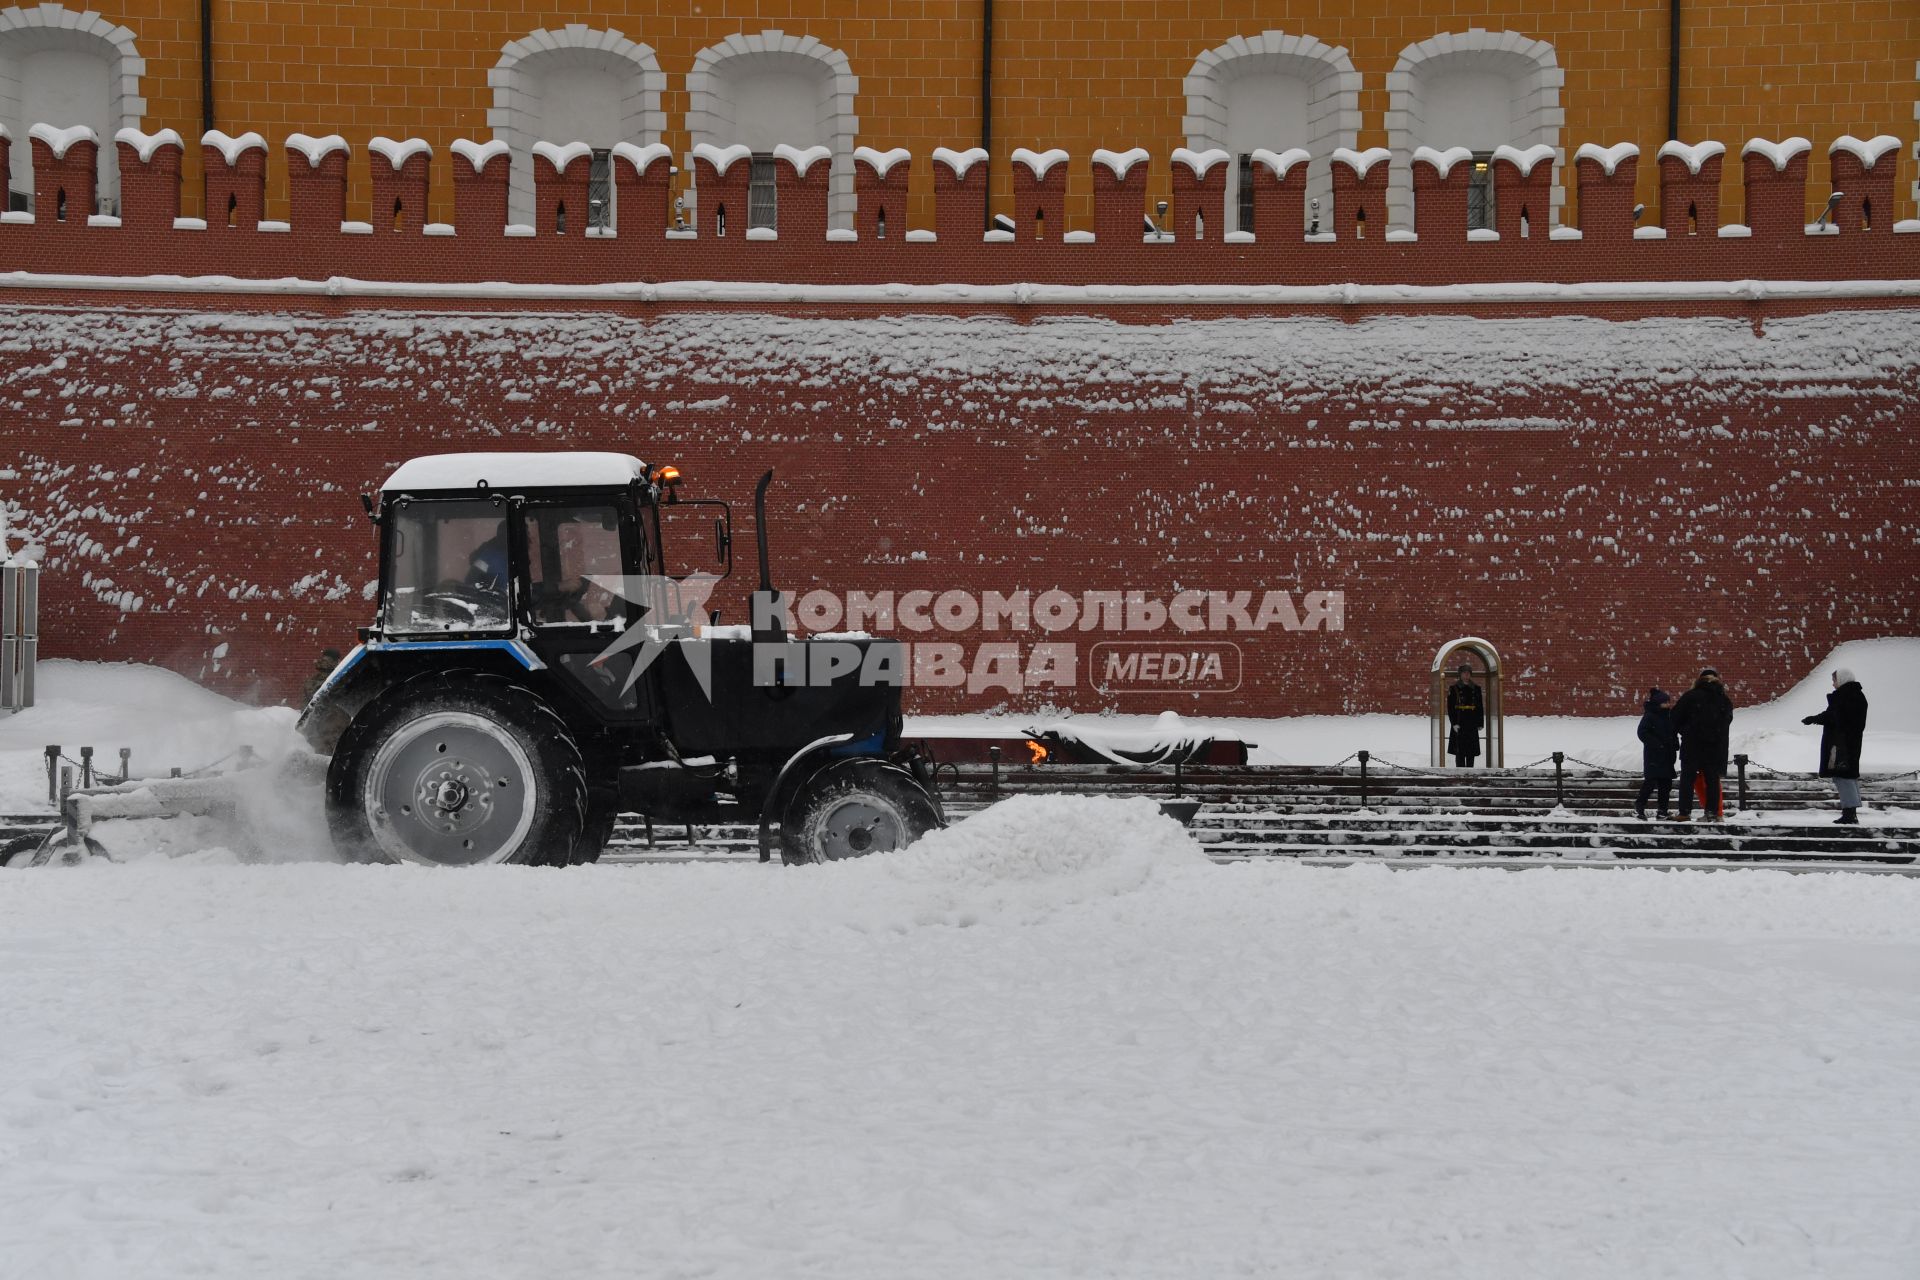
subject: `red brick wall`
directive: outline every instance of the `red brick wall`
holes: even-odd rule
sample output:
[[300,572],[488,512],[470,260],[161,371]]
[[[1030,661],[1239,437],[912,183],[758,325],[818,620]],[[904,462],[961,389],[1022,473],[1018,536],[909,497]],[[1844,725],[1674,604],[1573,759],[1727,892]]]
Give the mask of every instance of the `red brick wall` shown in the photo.
[[[1248,672],[1240,695],[1182,710],[1257,715],[1420,709],[1433,650],[1453,634],[1488,635],[1509,655],[1514,712],[1618,713],[1649,682],[1674,683],[1713,660],[1745,699],[1774,695],[1840,640],[1920,631],[1920,472],[1920,309],[1795,309],[1775,304],[1591,308],[1607,318],[1533,314],[1503,320],[1335,307],[1262,316],[1205,308],[1034,316],[1028,307],[889,315],[868,307],[774,311],[621,305],[546,310],[80,293],[20,295],[0,323],[0,394],[18,478],[3,490],[49,546],[44,653],[164,663],[226,687],[274,698],[294,692],[322,645],[345,646],[370,613],[373,537],[355,499],[407,455],[456,448],[618,448],[682,465],[691,490],[737,503],[741,546],[751,546],[750,485],[772,464],[776,578],[785,589],[1182,590],[1344,589],[1345,631],[1240,636]],[[923,695],[911,705],[946,710],[1000,700]]]
[[[368,619],[373,539],[354,498],[407,455],[456,448],[619,448],[682,464],[696,490],[744,504],[761,467],[779,467],[778,580],[792,590],[1345,591],[1345,631],[1241,636],[1247,674],[1239,697],[1186,709],[1259,715],[1420,708],[1434,648],[1464,631],[1489,636],[1510,654],[1514,711],[1599,713],[1713,660],[1748,698],[1775,694],[1839,640],[1915,632],[1920,310],[1877,283],[1920,280],[1920,237],[1842,207],[1840,234],[1808,236],[1797,223],[1811,166],[1747,161],[1748,207],[1783,211],[1749,236],[1721,237],[1704,211],[1695,236],[1633,237],[1634,165],[1574,164],[1584,238],[1464,239],[1464,187],[1417,169],[1421,238],[1301,239],[1299,181],[1256,183],[1258,240],[1140,241],[1140,182],[1095,184],[1097,243],[1065,242],[1050,208],[1045,240],[981,241],[976,171],[944,182],[938,242],[909,241],[896,203],[886,239],[828,240],[807,190],[825,179],[780,165],[782,238],[667,237],[666,160],[621,161],[618,235],[504,235],[504,165],[451,164],[463,225],[431,236],[414,216],[343,232],[349,163],[337,154],[293,184],[292,229],[175,227],[179,148],[161,147],[146,166],[121,145],[126,221],[0,224],[0,320],[0,400],[13,456],[6,497],[50,548],[44,652],[153,661],[269,698],[296,691],[316,652]],[[931,291],[730,302],[702,281],[813,286],[921,284]],[[1842,156],[1849,191],[1892,192],[1899,155],[1866,169]],[[1159,285],[1151,301],[1097,292],[1050,300],[1025,285]],[[1531,282],[1577,286],[1502,295],[1364,290]],[[89,181],[80,147],[59,163],[35,150],[47,181]],[[1331,286],[1312,301],[1246,293],[1247,286]],[[895,190],[866,180],[870,231]],[[928,692],[914,705],[952,710],[984,701]],[[196,277],[173,292],[120,277]],[[538,296],[505,297],[496,280],[537,285]],[[1183,221],[1211,189],[1182,188]]]

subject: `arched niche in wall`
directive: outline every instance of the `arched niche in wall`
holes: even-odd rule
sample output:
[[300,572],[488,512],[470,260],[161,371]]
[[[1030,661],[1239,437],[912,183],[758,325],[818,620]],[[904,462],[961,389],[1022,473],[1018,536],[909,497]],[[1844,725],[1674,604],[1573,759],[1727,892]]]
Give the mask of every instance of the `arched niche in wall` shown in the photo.
[[[1417,147],[1467,147],[1476,157],[1476,197],[1490,202],[1491,176],[1486,166],[1494,149],[1506,144],[1523,150],[1544,143],[1556,148],[1549,226],[1558,222],[1557,211],[1564,204],[1561,87],[1565,79],[1552,45],[1515,32],[1474,29],[1435,36],[1405,48],[1388,78],[1390,101],[1387,124],[1393,164],[1388,191],[1388,217],[1393,226],[1413,226],[1412,156]],[[1481,205],[1491,226],[1491,203]]]
[[147,108],[140,84],[146,68],[131,31],[91,11],[74,11],[54,3],[25,8],[0,9],[0,122],[5,122],[14,140],[8,178],[9,208],[31,196],[34,186],[29,129],[36,123],[63,129],[79,125],[90,127],[99,140],[97,201],[101,212],[117,212],[119,191],[115,135],[122,127],[140,128]]
[[1345,48],[1330,46],[1316,38],[1272,30],[1237,38],[1200,54],[1183,83],[1188,107],[1183,126],[1189,148],[1198,151],[1220,148],[1234,158],[1228,173],[1228,229],[1253,230],[1244,216],[1253,150],[1265,148],[1279,153],[1297,146],[1310,152],[1306,195],[1321,202],[1321,212],[1331,226],[1331,155],[1336,148],[1355,146],[1360,123],[1359,94],[1361,83]]
[[666,123],[660,100],[666,83],[652,49],[616,31],[571,24],[559,30],[539,30],[507,44],[489,76],[494,104],[487,117],[495,139],[507,142],[512,160],[508,218],[515,223],[531,223],[534,216],[533,145],[541,140],[561,145],[582,141],[594,149],[593,186],[598,199],[596,220],[604,224],[611,216],[610,150],[621,141],[641,146],[660,141]]
[[770,30],[751,35],[737,34],[696,54],[687,81],[689,108],[687,123],[692,145],[745,146],[753,153],[752,222],[769,226],[772,150],[782,144],[800,148],[827,146],[832,156],[828,203],[829,226],[851,228],[854,216],[853,155],[859,124],[854,105],[859,86],[846,54],[811,37]]
[[1504,768],[1504,667],[1497,649],[1489,640],[1476,636],[1461,636],[1442,645],[1434,658],[1430,674],[1430,764],[1436,768],[1445,767],[1449,758],[1448,746],[1447,681],[1461,663],[1468,666],[1484,693],[1484,721],[1482,730],[1487,767]]

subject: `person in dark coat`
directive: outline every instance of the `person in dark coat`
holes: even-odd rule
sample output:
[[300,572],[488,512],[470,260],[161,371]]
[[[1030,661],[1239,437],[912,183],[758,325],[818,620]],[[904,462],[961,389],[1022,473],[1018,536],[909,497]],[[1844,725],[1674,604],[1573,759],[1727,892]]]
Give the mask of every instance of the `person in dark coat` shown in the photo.
[[1485,692],[1471,679],[1471,666],[1463,663],[1458,669],[1456,681],[1448,687],[1446,705],[1449,728],[1448,751],[1453,757],[1456,767],[1470,767],[1480,753],[1480,734],[1485,722]]
[[1670,796],[1676,772],[1676,757],[1679,750],[1679,738],[1673,726],[1672,714],[1673,696],[1655,686],[1645,701],[1637,735],[1643,746],[1643,781],[1635,805],[1636,817],[1645,821],[1648,799],[1658,790],[1657,818],[1668,820]]
[[1721,782],[1728,763],[1730,728],[1735,708],[1715,669],[1706,667],[1689,690],[1675,704],[1672,715],[1674,727],[1680,738],[1681,771],[1678,822],[1690,821],[1696,776],[1705,780],[1702,820],[1719,821],[1723,812]]
[[1827,696],[1827,711],[1803,718],[1803,724],[1823,726],[1820,754],[1819,775],[1833,780],[1842,810],[1838,824],[1858,824],[1857,811],[1861,803],[1859,780],[1862,744],[1869,706],[1860,684],[1850,669],[1840,668],[1831,675],[1835,691]]

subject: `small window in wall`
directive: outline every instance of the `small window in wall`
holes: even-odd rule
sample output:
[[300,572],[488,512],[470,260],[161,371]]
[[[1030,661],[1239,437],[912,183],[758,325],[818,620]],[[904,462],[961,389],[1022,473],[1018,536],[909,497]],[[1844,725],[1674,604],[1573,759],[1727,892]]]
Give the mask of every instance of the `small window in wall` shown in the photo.
[[588,225],[590,229],[606,230],[611,228],[613,208],[610,149],[594,149],[591,155],[588,194]]
[[777,188],[774,159],[771,153],[755,153],[751,157],[749,183],[749,228],[775,229],[777,223]]
[[1473,167],[1468,192],[1468,229],[1495,229],[1495,201],[1491,167],[1493,152],[1474,152],[1472,163]]
[[10,190],[8,191],[7,208],[8,212],[33,212],[33,195],[31,191]]
[[1237,157],[1236,166],[1237,172],[1236,229],[1243,232],[1252,232],[1254,228],[1254,188],[1253,165],[1251,153],[1242,153]]

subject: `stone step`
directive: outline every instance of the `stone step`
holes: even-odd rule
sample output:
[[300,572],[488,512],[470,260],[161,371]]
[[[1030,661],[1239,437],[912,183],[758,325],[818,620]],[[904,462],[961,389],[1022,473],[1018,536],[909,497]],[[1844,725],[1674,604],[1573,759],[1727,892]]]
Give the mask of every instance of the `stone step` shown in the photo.
[[1588,834],[1564,830],[1531,835],[1513,832],[1474,833],[1411,829],[1396,834],[1376,831],[1360,833],[1331,828],[1322,830],[1285,829],[1265,831],[1204,830],[1194,833],[1198,842],[1210,852],[1225,849],[1262,849],[1286,844],[1348,850],[1363,848],[1388,850],[1418,847],[1525,853],[1572,848],[1630,856],[1642,854],[1730,857],[1758,854],[1908,860],[1920,859],[1920,839],[1859,841],[1813,837],[1749,835],[1690,838],[1647,835]]
[[[1920,876],[1920,865],[1892,865],[1872,862],[1783,860],[1761,862],[1679,858],[1641,859],[1583,859],[1524,856],[1404,856],[1382,852],[1378,854],[1289,856],[1285,859],[1306,866],[1337,868],[1365,865],[1397,870],[1443,867],[1450,869],[1483,868],[1517,871],[1542,869],[1603,871],[1625,869],[1676,871],[1724,872],[1744,869],[1793,874],[1869,874],[1907,877]],[[1216,863],[1256,861],[1268,856],[1263,854],[1236,855],[1210,855]]]
[[1685,852],[1655,851],[1616,854],[1584,846],[1542,846],[1517,851],[1499,848],[1467,850],[1446,844],[1417,844],[1384,846],[1352,845],[1335,848],[1315,843],[1270,842],[1240,846],[1206,845],[1207,855],[1215,861],[1247,860],[1259,858],[1292,858],[1308,861],[1398,859],[1421,859],[1450,863],[1492,858],[1524,860],[1604,861],[1637,864],[1648,862],[1686,862],[1701,865],[1770,865],[1777,862],[1812,865],[1887,866],[1920,866],[1914,855],[1868,855],[1758,850],[1689,857]]
[[1352,831],[1431,829],[1522,832],[1565,830],[1601,833],[1637,834],[1662,833],[1682,835],[1779,833],[1852,839],[1883,837],[1890,839],[1920,839],[1920,825],[1866,823],[1846,826],[1830,819],[1811,823],[1767,821],[1765,813],[1739,812],[1720,822],[1684,822],[1567,812],[1562,813],[1502,815],[1473,812],[1394,813],[1381,811],[1333,811],[1305,813],[1264,810],[1231,811],[1203,805],[1191,825],[1200,828],[1333,828]]

